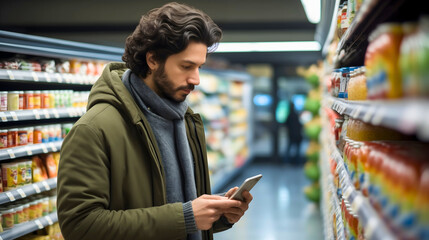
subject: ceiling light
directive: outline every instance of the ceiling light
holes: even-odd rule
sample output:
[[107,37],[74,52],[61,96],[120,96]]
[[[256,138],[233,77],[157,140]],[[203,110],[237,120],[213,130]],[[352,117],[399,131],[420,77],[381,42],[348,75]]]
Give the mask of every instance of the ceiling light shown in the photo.
[[222,42],[217,46],[216,53],[235,52],[285,52],[306,51],[320,51],[321,47],[319,43],[315,41],[288,41],[286,42]]
[[307,17],[310,23],[316,24],[320,22],[321,16],[321,0],[301,0],[301,2],[305,11]]

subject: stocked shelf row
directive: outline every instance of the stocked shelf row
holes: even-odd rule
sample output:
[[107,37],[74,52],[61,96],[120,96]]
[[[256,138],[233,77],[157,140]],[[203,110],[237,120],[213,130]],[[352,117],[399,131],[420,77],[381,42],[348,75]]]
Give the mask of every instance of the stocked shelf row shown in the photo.
[[7,81],[12,81],[33,82],[35,83],[40,82],[65,84],[88,85],[92,85],[97,80],[98,76],[94,76],[78,74],[64,73],[56,73],[40,72],[20,70],[16,70],[0,69],[0,80]]
[[23,199],[30,196],[55,189],[57,186],[57,177],[49,179],[39,182],[38,182],[11,190],[10,191],[2,192],[0,194],[0,204],[3,204],[13,202],[20,199]]
[[0,161],[5,160],[13,159],[17,158],[30,156],[38,154],[46,153],[51,152],[57,152],[61,149],[62,141],[57,141],[55,142],[43,143],[37,144],[33,144],[29,145],[21,146],[5,149],[0,149]]
[[366,198],[360,193],[356,190],[353,184],[347,171],[340,153],[332,144],[330,147],[332,152],[331,157],[336,163],[336,171],[338,174],[340,188],[342,197],[350,204],[353,211],[358,215],[360,223],[364,230],[365,234],[365,239],[384,239],[382,240],[391,239],[396,239],[391,231],[385,226],[384,221],[377,213]]
[[62,108],[40,109],[34,109],[14,111],[10,111],[0,112],[0,123],[21,121],[38,120],[49,119],[70,118],[81,117],[86,111],[86,107],[69,107],[67,108]]
[[373,125],[387,127],[401,132],[405,134],[416,134],[421,140],[429,140],[429,122],[424,119],[429,119],[429,112],[426,110],[429,109],[429,101],[425,100],[418,100],[410,99],[390,101],[349,101],[328,96],[325,96],[325,100],[326,106],[336,111],[342,115],[346,115]]
[[46,216],[27,222],[19,224],[10,229],[0,233],[0,240],[11,240],[25,235],[44,228],[58,222],[58,219],[57,212],[53,212]]

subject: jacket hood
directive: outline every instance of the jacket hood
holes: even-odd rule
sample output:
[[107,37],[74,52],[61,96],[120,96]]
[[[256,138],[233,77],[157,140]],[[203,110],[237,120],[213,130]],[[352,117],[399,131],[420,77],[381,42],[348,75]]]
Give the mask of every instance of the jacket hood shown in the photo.
[[87,111],[89,110],[97,104],[104,103],[111,105],[117,109],[131,119],[134,123],[138,122],[142,118],[138,116],[140,111],[133,98],[125,86],[122,81],[122,76],[127,69],[126,65],[123,63],[108,63],[105,67],[100,77],[93,86],[90,93],[88,100]]

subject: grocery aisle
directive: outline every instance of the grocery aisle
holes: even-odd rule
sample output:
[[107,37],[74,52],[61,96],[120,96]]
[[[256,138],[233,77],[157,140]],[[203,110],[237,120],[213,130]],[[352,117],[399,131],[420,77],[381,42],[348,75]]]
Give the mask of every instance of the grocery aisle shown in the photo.
[[285,165],[254,163],[245,168],[242,174],[229,184],[226,190],[230,187],[239,186],[243,179],[260,173],[264,176],[255,187],[251,191],[254,197],[249,209],[240,221],[232,229],[214,235],[214,240],[228,240],[235,239],[258,240],[298,239],[303,240],[309,239],[314,240],[323,239],[323,234],[322,221],[320,211],[317,205],[309,202],[305,197],[303,193],[303,187],[309,183],[304,174],[302,166],[298,167],[294,167],[289,165]]

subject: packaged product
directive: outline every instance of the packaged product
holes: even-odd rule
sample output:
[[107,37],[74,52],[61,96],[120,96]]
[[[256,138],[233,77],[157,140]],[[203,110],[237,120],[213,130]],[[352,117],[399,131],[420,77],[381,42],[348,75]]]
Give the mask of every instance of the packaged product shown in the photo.
[[43,163],[41,158],[38,156],[33,156],[32,161],[32,173],[33,183],[42,181],[48,179],[48,177],[46,169]]
[[2,218],[2,226],[3,230],[6,230],[14,227],[15,209],[8,207],[2,207],[4,208],[0,208],[0,210]]
[[378,26],[369,38],[369,43],[365,57],[365,63],[367,80],[368,96],[369,99],[383,99],[387,98],[389,99],[400,98],[403,94],[402,90],[403,90],[400,70],[399,65],[399,57],[400,47],[403,36],[403,32],[401,24],[393,23],[385,23]]
[[17,180],[17,186],[23,186],[28,183],[27,180],[27,164],[26,160],[21,160],[17,162],[17,175],[18,173]]
[[1,164],[2,170],[2,175],[3,189],[4,191],[8,191],[16,188],[18,183],[18,165],[16,162],[13,162],[9,163],[3,163]]
[[46,168],[47,172],[49,178],[53,178],[57,176],[57,166],[56,162],[52,153],[47,154],[43,155],[42,160],[43,158],[43,162]]

